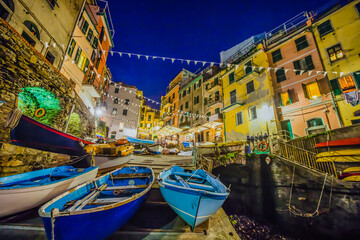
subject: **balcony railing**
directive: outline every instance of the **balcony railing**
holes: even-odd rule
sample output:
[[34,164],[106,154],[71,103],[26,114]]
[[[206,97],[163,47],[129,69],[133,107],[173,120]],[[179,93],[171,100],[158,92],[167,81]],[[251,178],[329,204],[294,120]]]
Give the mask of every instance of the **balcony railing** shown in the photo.
[[217,103],[221,103],[222,102],[222,98],[220,97],[215,97],[213,98],[208,100],[208,104],[207,105],[209,106]]
[[221,87],[221,81],[219,80],[220,81],[216,82],[215,81],[211,83],[207,90],[210,90],[208,91],[216,89],[216,87]]
[[269,94],[269,90],[257,90],[248,94],[244,94],[239,96],[235,96],[231,97],[224,102],[224,106],[225,108],[230,106],[236,104],[244,105],[266,96]]

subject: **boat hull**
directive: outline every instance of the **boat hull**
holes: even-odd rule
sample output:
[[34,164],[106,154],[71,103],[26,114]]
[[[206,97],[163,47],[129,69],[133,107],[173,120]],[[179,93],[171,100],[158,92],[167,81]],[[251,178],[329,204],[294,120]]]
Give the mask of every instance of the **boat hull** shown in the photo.
[[315,145],[315,148],[326,147],[332,147],[349,146],[360,145],[360,138],[347,138],[349,139],[333,140],[335,141],[322,142]]
[[133,143],[148,144],[155,144],[155,141],[153,140],[141,139],[129,137],[126,137],[129,142]]
[[0,207],[0,217],[3,217],[11,215],[27,210],[34,208],[67,191],[68,190],[95,178],[98,170],[98,168],[95,168],[92,170],[84,173],[69,179],[51,184],[40,186],[36,186],[23,188],[7,189],[0,189],[0,201],[1,205],[6,207]]
[[159,154],[161,154],[163,149],[163,147],[159,145],[155,145],[157,146],[152,146],[148,147],[148,151],[152,153]]
[[214,196],[210,197],[206,194],[204,192],[200,193],[191,193],[185,190],[169,187],[159,183],[161,193],[165,200],[174,211],[186,222],[194,229],[198,225],[202,223],[208,219],[212,215],[218,211],[218,210],[223,204],[227,197],[227,196],[216,197]]
[[[122,226],[131,218],[145,200],[147,193],[141,197],[124,205],[102,211],[82,214],[65,216],[60,216],[55,218],[54,228],[54,232],[57,240],[87,239],[88,240],[105,239]],[[47,217],[42,217],[42,219],[48,239],[52,239],[52,229],[51,218]]]
[[83,147],[88,144],[93,144],[93,143],[59,131],[55,129],[45,125],[33,119],[26,116],[22,115],[18,124],[15,128],[11,130],[10,134],[11,138],[13,144],[20,146],[32,148],[40,150],[47,151],[64,154],[75,156],[80,156],[85,154]]

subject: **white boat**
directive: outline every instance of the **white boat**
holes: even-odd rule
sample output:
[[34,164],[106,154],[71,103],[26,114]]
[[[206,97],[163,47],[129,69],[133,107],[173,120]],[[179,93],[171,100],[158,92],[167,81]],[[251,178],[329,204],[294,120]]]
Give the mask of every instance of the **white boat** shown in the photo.
[[56,167],[20,174],[0,178],[0,217],[8,216],[37,207],[55,197],[81,184],[94,179],[97,175],[98,169],[97,167],[91,167],[84,169],[79,169],[69,166],[59,166],[61,167]]
[[157,154],[161,154],[163,149],[163,147],[159,144],[155,144],[147,147],[149,152]]
[[176,155],[180,156],[192,156],[193,155],[193,151],[179,151],[181,152]]

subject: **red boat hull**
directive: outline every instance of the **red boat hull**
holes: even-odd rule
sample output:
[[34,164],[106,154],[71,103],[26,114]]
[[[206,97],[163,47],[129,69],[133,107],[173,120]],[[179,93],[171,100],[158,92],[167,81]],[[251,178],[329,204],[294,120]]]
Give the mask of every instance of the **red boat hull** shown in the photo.
[[358,138],[351,138],[339,140],[332,141],[319,143],[314,146],[317,148],[322,147],[326,147],[343,146],[347,146],[360,145],[360,137]]

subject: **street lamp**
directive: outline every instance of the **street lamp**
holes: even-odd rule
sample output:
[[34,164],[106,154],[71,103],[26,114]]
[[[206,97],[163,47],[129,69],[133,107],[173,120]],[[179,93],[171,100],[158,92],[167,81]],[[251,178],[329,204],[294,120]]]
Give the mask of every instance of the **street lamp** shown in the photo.
[[103,114],[103,112],[101,108],[96,108],[95,111],[95,115],[98,116],[102,116]]

